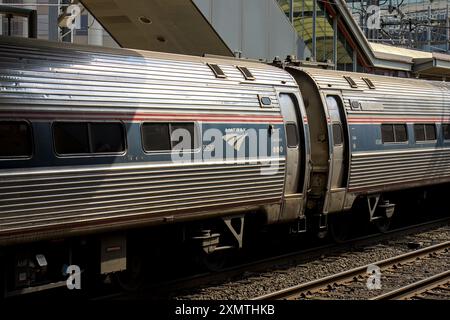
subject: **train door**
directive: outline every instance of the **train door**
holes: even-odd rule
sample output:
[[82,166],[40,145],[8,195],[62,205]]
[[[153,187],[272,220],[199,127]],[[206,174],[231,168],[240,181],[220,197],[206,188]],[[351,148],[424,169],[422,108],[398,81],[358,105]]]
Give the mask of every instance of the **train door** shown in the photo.
[[347,180],[347,157],[348,143],[346,138],[347,134],[346,120],[343,112],[341,99],[340,95],[326,94],[325,99],[330,121],[330,125],[331,137],[330,141],[331,145],[331,171],[329,185],[329,192],[326,201],[326,211],[329,212],[342,211],[344,203]]
[[290,93],[280,93],[279,98],[281,110],[284,120],[286,140],[286,171],[285,194],[282,212],[280,217],[280,221],[288,221],[297,219],[301,217],[303,213],[303,196],[300,192],[299,184],[300,176],[301,155],[302,149],[300,144],[302,132],[300,126],[302,123],[298,121],[299,117],[298,101],[295,95]]

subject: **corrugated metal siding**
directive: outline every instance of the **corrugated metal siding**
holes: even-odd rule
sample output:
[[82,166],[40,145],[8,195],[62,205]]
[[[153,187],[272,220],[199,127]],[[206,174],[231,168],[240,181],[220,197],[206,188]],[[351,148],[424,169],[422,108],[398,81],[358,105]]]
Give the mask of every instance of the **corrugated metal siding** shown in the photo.
[[350,189],[381,189],[391,185],[408,184],[425,180],[435,180],[445,178],[450,176],[450,149],[421,149],[419,150],[397,151],[369,153],[357,153],[352,155],[352,163]]
[[[21,112],[36,111],[62,114],[83,113],[85,119],[96,112],[132,113],[199,114],[236,115],[253,117],[257,115],[281,116],[275,86],[296,87],[294,79],[284,70],[258,63],[232,60],[193,57],[136,51],[73,46],[62,48],[48,42],[0,38],[0,117],[7,118],[13,113],[20,117]],[[177,165],[166,163],[148,163],[139,167],[111,163],[102,167],[88,166],[23,170],[0,170],[0,238],[10,232],[35,230],[37,239],[41,228],[51,227],[54,232],[62,232],[72,224],[87,226],[91,223],[124,218],[134,219],[138,217],[149,219],[186,212],[202,212],[214,207],[221,207],[220,214],[239,208],[243,210],[255,205],[281,202],[285,173],[283,156],[278,172],[274,175],[261,175],[261,162],[253,163],[243,160]],[[216,79],[206,62],[220,64],[228,79]],[[235,65],[246,66],[253,74],[257,81],[245,81],[243,75],[236,69]],[[261,108],[257,94],[270,97],[274,108]]]
[[[368,74],[333,71],[318,69],[302,69],[310,75],[321,89],[342,90],[343,97],[349,119],[355,119],[370,116],[398,116],[445,117],[450,116],[450,84],[441,82],[381,76]],[[355,101],[361,102],[378,103],[384,105],[384,110],[361,110],[355,111],[350,108],[350,101]],[[352,89],[343,76],[350,76],[356,83],[359,88]],[[372,81],[377,89],[369,89],[367,85],[361,78],[366,77]]]
[[36,229],[44,227],[63,225],[76,222],[83,223],[127,217],[131,219],[146,216],[159,217],[196,209],[200,211],[213,207],[221,207],[240,206],[256,202],[262,205],[279,200],[284,186],[284,160],[280,161],[280,169],[275,175],[267,176],[261,175],[262,163],[254,164],[244,161],[210,164],[174,165],[116,166],[109,168],[92,168],[57,170],[48,169],[39,171],[0,173],[0,234],[17,230]]
[[[384,121],[395,123],[430,121],[435,122],[450,121],[450,84],[441,82],[380,76],[368,74],[363,74],[314,69],[302,69],[310,75],[321,89],[341,90],[349,122],[358,123],[357,122],[378,124]],[[405,150],[404,145],[401,149],[380,151],[383,147],[377,146],[377,151],[371,152],[358,152],[352,151],[350,172],[349,189],[354,190],[363,190],[368,193],[372,190],[386,190],[417,185],[422,182],[450,180],[450,163],[447,159],[450,154],[450,149],[413,146]],[[359,87],[353,90],[343,76],[350,76]],[[361,77],[368,77],[377,89],[369,89]],[[351,110],[351,101],[358,101],[362,106],[362,110]],[[370,110],[370,103],[383,106],[381,110]]]
[[[45,106],[52,110],[68,111],[65,106],[83,106],[92,110],[100,108],[112,108],[116,111],[147,111],[200,112],[230,114],[279,114],[278,101],[273,86],[295,86],[293,79],[283,70],[265,65],[231,60],[189,59],[189,57],[168,55],[164,58],[157,54],[138,52],[142,57],[74,51],[42,46],[31,50],[29,46],[4,44],[0,42],[0,109],[24,106],[41,109]],[[206,62],[218,63],[227,76],[227,79],[216,79]],[[241,73],[236,69],[235,65],[245,65],[254,75],[257,81],[245,81]],[[260,108],[257,94],[270,97],[275,108]],[[185,60],[174,60],[181,57]]]

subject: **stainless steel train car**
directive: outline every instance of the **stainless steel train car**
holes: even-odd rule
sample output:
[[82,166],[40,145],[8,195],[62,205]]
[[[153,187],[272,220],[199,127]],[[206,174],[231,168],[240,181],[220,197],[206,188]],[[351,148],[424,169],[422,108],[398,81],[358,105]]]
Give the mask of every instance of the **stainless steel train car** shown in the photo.
[[395,210],[386,195],[393,191],[450,181],[450,174],[446,156],[450,141],[449,86],[443,83],[286,66],[282,68],[254,61],[216,57],[196,57],[123,49],[112,49],[50,43],[44,41],[3,37],[0,41],[0,265],[7,280],[2,284],[7,295],[34,291],[66,283],[60,269],[69,265],[89,266],[101,274],[125,274],[130,261],[152,246],[164,246],[166,242],[187,243],[207,257],[226,250],[244,246],[244,232],[251,226],[286,225],[291,232],[327,230],[330,215],[350,210],[357,198],[366,201],[368,220],[389,219]]
[[351,209],[356,199],[361,198],[366,201],[370,220],[374,221],[378,219],[388,221],[394,212],[395,204],[390,202],[384,195],[395,191],[449,182],[450,177],[448,155],[450,143],[450,85],[445,82],[429,81],[315,69],[294,68],[286,68],[295,78],[302,93],[309,123],[311,142],[311,191],[307,196],[320,199],[319,210],[325,213],[340,212]]

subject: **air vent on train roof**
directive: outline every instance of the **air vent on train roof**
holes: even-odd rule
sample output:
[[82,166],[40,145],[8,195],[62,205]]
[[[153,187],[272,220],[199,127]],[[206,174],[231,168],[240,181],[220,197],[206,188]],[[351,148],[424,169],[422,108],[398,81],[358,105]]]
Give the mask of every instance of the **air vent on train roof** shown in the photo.
[[255,78],[252,73],[248,70],[249,69],[245,67],[237,66],[237,68],[243,75],[246,80],[255,80]]
[[349,84],[350,84],[351,88],[356,88],[358,87],[356,83],[354,81],[350,76],[343,76]]
[[212,64],[208,63],[207,64],[213,72],[216,78],[226,78],[226,76],[222,69],[216,64]]
[[375,89],[375,85],[373,83],[369,78],[363,77],[362,79],[367,85],[369,89]]

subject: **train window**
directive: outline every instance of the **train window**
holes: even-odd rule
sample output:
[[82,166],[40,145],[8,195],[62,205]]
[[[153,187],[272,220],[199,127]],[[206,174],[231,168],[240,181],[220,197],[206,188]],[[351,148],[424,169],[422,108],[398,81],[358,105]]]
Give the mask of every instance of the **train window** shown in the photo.
[[298,132],[297,127],[295,123],[289,123],[287,124],[286,125],[287,145],[290,148],[294,148],[298,146]]
[[334,145],[342,145],[343,143],[343,137],[342,128],[341,124],[337,123],[334,123],[333,126],[333,137]]
[[168,123],[144,123],[142,126],[142,137],[144,150],[148,152],[153,151],[166,151],[171,150],[170,138],[169,125]]
[[394,130],[393,125],[389,124],[383,124],[381,125],[382,139],[383,143],[388,143],[395,142]]
[[436,129],[435,124],[425,124],[425,131],[426,139],[429,140],[436,140]]
[[93,153],[114,153],[123,152],[125,149],[125,145],[124,132],[123,127],[121,123],[90,123],[91,147]]
[[450,124],[442,124],[442,129],[444,140],[450,140]]
[[[195,132],[195,123],[144,123],[142,126],[142,138],[144,151],[148,152],[157,151],[170,151],[176,147],[186,149],[195,149],[198,145]],[[184,143],[189,140],[189,147]]]
[[407,135],[407,130],[406,125],[400,124],[395,124],[394,127],[395,138],[395,142],[405,142],[408,140]]
[[425,129],[423,125],[419,125],[415,124],[414,127],[415,140],[418,141],[425,141]]
[[53,127],[54,143],[56,153],[60,155],[85,154],[96,153],[117,153],[125,150],[125,142],[123,126],[121,123],[99,123],[77,122],[56,122]]
[[[170,125],[171,131],[171,136],[172,148],[175,148],[180,142],[184,142],[189,141],[190,145],[188,149],[195,149],[197,144],[196,142],[195,127],[194,123],[175,123]],[[179,146],[185,148],[187,144],[183,144]]]
[[207,64],[213,72],[216,78],[226,78],[226,76],[222,69],[216,64],[209,64],[209,63]]
[[247,69],[249,68],[238,66],[237,67],[238,69],[243,75],[246,80],[255,80],[255,78],[252,73]]
[[57,154],[72,154],[89,153],[90,149],[89,142],[88,123],[64,122],[59,122],[54,124],[53,129],[55,149]]
[[382,142],[384,143],[405,142],[408,140],[407,131],[406,125],[402,124],[381,124]]
[[436,140],[436,131],[435,124],[415,124],[414,126],[415,140],[418,141],[431,141]]
[[32,154],[32,137],[30,125],[24,121],[0,121],[0,158],[7,158],[30,157]]

